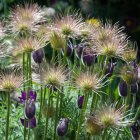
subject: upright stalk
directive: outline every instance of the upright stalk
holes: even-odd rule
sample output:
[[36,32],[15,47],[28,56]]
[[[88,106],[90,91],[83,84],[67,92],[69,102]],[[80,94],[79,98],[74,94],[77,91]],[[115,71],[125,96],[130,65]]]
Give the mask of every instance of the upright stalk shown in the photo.
[[85,94],[84,98],[85,96],[84,101],[82,108],[80,116],[80,118],[79,122],[76,136],[76,140],[81,140],[79,139],[80,135],[80,129],[82,125],[84,116],[85,115],[85,111],[87,107],[88,98],[89,94],[86,92],[85,93]]
[[[30,126],[29,124],[28,133],[28,140],[30,140]],[[30,125],[30,121],[29,119],[29,123]]]
[[10,93],[7,93],[8,104],[7,105],[7,112],[6,125],[6,137],[5,135],[6,140],[8,140],[9,130],[9,123],[10,109]]
[[57,92],[56,107],[55,118],[54,133],[54,140],[55,140],[56,136],[56,129],[58,117],[58,111],[59,99],[59,92]]
[[47,138],[48,125],[49,115],[50,104],[51,102],[50,103],[51,100],[52,88],[51,88],[48,93],[48,104],[47,109],[46,120],[46,124],[44,134],[44,139],[42,140],[46,140]]
[[40,90],[40,107],[39,112],[38,123],[40,123],[41,119],[41,115],[43,102],[43,87],[41,85]]

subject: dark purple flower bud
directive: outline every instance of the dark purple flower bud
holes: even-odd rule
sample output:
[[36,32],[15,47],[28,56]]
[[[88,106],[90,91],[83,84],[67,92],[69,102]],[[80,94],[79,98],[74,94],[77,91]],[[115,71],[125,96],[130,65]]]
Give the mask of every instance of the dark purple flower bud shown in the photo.
[[121,81],[119,84],[119,87],[118,88],[120,96],[125,97],[127,96],[127,83],[125,81]]
[[59,136],[63,137],[67,132],[68,131],[68,127],[70,120],[69,118],[63,118],[62,120],[61,118],[56,129],[58,136]]
[[138,92],[138,84],[136,82],[135,84],[131,84],[131,93],[135,94],[136,93]]
[[82,45],[77,45],[76,48],[76,55],[78,58],[82,58],[81,57],[83,51],[83,48],[86,46]]
[[44,52],[42,48],[41,49],[34,51],[32,55],[33,58],[36,63],[41,63],[43,59],[44,55]]
[[132,125],[130,127],[131,132],[133,139],[138,140],[139,138],[140,131],[140,127],[138,123],[137,122]]
[[36,118],[34,116],[30,121],[30,128],[34,129],[32,128],[36,127]]
[[87,66],[91,66],[95,61],[96,57],[95,51],[94,53],[93,50],[90,48],[85,48],[83,51],[82,55],[82,59],[85,65],[86,64]]
[[25,103],[26,99],[26,92],[22,91],[21,93],[21,97],[19,97],[20,101],[23,103]]
[[[37,96],[35,91],[31,91],[33,90],[29,91],[28,95],[28,99],[30,99],[34,101],[36,101],[36,96]],[[20,99],[21,103],[25,103],[27,94],[25,91],[22,91],[21,93],[21,97],[17,97]]]
[[82,109],[82,107],[84,100],[84,96],[82,96],[78,95],[77,106],[78,104],[79,109]]
[[28,119],[32,119],[34,117],[36,109],[35,104],[33,100],[29,99],[27,102],[27,104],[25,104],[25,112],[26,116]]
[[[67,57],[71,57],[73,53],[73,44],[72,43],[68,44],[68,45],[66,49],[68,49],[66,51],[66,55]],[[63,56],[64,54],[64,50],[62,50]]]
[[36,101],[36,99],[37,95],[35,91],[30,90],[29,93],[29,98],[34,101]]
[[105,75],[109,76],[108,77],[112,76],[114,70],[115,64],[116,63],[109,62],[106,67]]
[[131,65],[134,73],[133,79],[131,83],[133,84],[137,82],[138,80],[138,66],[136,62],[134,61],[133,61],[129,63],[130,67]]
[[[34,116],[33,118],[29,120],[27,118],[26,121],[26,127],[27,129],[30,125],[30,128],[34,129],[32,128],[36,127],[36,118]],[[20,121],[23,126],[24,126],[24,124],[25,120],[22,118],[20,118]]]
[[[20,121],[23,126],[24,126],[24,124],[25,120],[22,118],[20,118]],[[26,118],[26,128],[28,128],[28,120]]]

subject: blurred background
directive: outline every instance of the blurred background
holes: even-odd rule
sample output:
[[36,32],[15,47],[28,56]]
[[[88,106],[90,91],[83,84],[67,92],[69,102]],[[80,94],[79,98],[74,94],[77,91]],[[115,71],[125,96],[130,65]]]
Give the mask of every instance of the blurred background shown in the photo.
[[139,48],[138,57],[140,61],[140,0],[0,0],[0,11],[1,17],[6,17],[11,9],[12,8],[16,5],[22,3],[30,1],[36,2],[37,3],[43,7],[47,9],[50,14],[59,13],[63,13],[71,9],[77,10],[81,12],[84,18],[95,18],[105,20],[110,20],[114,23],[119,21],[120,25],[125,26],[125,32],[130,36],[130,40],[138,42],[137,43]]

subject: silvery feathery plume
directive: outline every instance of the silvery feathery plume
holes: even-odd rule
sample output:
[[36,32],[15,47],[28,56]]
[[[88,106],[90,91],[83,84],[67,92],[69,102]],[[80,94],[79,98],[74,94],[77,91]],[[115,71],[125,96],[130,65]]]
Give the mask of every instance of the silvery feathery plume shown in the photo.
[[54,23],[53,26],[54,29],[65,37],[74,38],[76,38],[81,32],[82,28],[84,24],[83,20],[80,14],[76,12],[72,12],[75,14],[68,14],[64,16],[60,16],[56,18]]
[[46,43],[45,38],[44,37],[40,38],[36,37],[37,36],[33,37],[29,36],[31,37],[26,38],[28,37],[24,38],[19,38],[19,39],[16,43],[16,47],[13,47],[13,50],[15,54],[12,55],[16,55],[20,53],[18,52],[22,53],[20,54],[25,53],[32,52],[44,47]]
[[0,84],[1,82],[0,86],[0,90],[3,91],[12,92],[16,90],[17,90],[17,89],[22,87],[24,81],[23,80],[21,74],[15,71],[5,70],[5,71],[0,73]]
[[107,24],[100,26],[97,28],[92,30],[91,32],[90,39],[91,37],[91,42],[93,42],[93,48],[97,54],[98,55],[104,55],[110,57],[115,57],[122,58],[122,57],[126,50],[128,41],[127,36],[122,32],[123,30],[122,26],[120,29],[117,23],[113,25],[109,23],[105,23]]
[[98,75],[98,74],[87,72],[83,73],[82,73],[78,75],[75,79],[75,81],[76,87],[81,89],[85,91],[94,91],[96,93],[101,92],[100,89],[106,85],[109,81],[108,80],[104,81],[105,79],[106,78]]
[[116,108],[116,104],[114,104],[108,105],[106,104],[104,105],[99,109],[94,112],[94,119],[97,124],[103,128],[116,128],[116,129],[121,127],[130,126],[130,125],[133,121],[128,119],[128,117],[132,114],[129,114],[125,115],[124,110],[124,104],[122,107],[118,108]]
[[10,22],[8,30],[10,30],[11,33],[18,33],[16,34],[24,32],[36,31],[38,29],[39,25],[39,23],[44,22],[45,18],[44,20],[44,13],[41,8],[41,7],[36,4],[28,3],[26,3],[22,5],[17,5],[11,12],[11,13],[9,17]]
[[66,69],[62,66],[52,66],[50,65],[46,66],[46,65],[42,67],[40,74],[36,72],[37,73],[34,77],[33,75],[34,78],[33,79],[41,84],[45,85],[45,86],[54,88],[59,89],[59,87],[64,85],[67,79],[68,74],[69,74]]
[[136,60],[138,48],[136,43],[134,41],[134,43],[129,41],[127,47],[127,48],[123,55],[122,54],[122,58],[125,62],[129,63]]

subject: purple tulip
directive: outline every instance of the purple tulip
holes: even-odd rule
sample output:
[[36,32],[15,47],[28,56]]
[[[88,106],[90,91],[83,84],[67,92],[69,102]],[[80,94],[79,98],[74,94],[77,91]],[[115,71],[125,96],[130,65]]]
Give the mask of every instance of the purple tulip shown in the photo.
[[[32,119],[28,120],[26,118],[26,127],[27,129],[30,125],[30,128],[34,129],[32,128],[36,127],[36,118],[34,116]],[[24,126],[24,124],[25,120],[22,118],[20,118],[20,121],[23,126]]]
[[39,49],[39,50],[34,51],[32,56],[35,62],[39,64],[42,62],[44,56],[44,52],[43,49]]
[[125,81],[121,81],[119,84],[119,87],[118,88],[120,96],[125,97],[127,96],[127,83]]
[[82,59],[85,65],[86,64],[87,66],[91,66],[95,61],[96,57],[95,51],[94,53],[93,50],[89,48],[84,48],[83,51],[82,55]]
[[82,107],[84,100],[84,96],[82,96],[78,95],[78,97],[77,104],[79,109],[82,109]]
[[67,132],[68,131],[68,127],[70,120],[69,118],[63,118],[62,120],[61,118],[56,129],[58,136],[59,136],[63,137]]
[[134,94],[138,92],[138,84],[136,82],[135,84],[131,84],[131,93]]
[[33,99],[29,99],[27,102],[26,104],[25,102],[25,114],[28,119],[32,119],[34,117],[36,109],[35,104]]

